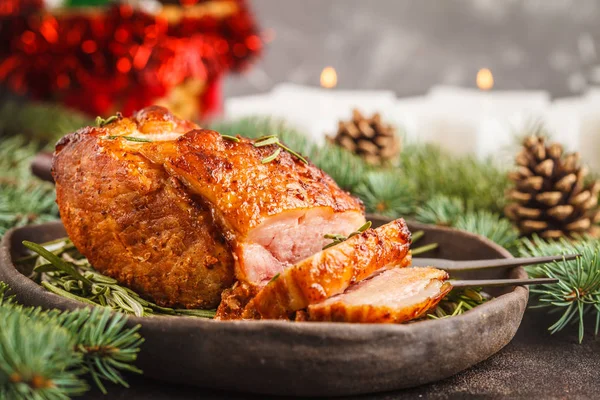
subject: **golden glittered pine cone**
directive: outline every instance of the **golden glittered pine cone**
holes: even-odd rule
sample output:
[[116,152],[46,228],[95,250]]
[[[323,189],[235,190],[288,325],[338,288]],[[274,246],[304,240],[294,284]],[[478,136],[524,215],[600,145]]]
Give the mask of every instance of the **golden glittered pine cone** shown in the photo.
[[366,118],[356,109],[354,109],[352,119],[348,121],[340,121],[335,137],[328,139],[332,142],[358,155],[370,164],[377,165],[383,164],[397,158],[401,148],[400,144],[400,140],[393,125],[382,123],[380,113],[375,113],[370,118]]
[[505,213],[517,226],[523,235],[537,234],[545,238],[571,237],[575,234],[589,234],[597,236],[597,227],[593,225],[600,221],[600,212],[598,208],[598,197],[600,190],[600,182],[594,181],[586,185],[584,179],[588,170],[580,165],[580,157],[578,153],[563,154],[563,147],[559,143],[546,144],[544,138],[539,136],[531,136],[524,139],[522,151],[516,156],[517,169],[509,173],[509,179],[514,182],[514,187],[507,192],[508,204],[505,209]]

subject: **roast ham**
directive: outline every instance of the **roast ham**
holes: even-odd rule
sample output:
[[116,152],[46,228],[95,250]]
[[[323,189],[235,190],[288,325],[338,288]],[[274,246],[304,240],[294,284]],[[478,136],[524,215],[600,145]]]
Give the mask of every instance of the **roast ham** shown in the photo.
[[[348,235],[365,223],[362,203],[338,187],[332,179],[311,163],[279,148],[277,144],[256,147],[256,141],[242,138],[226,138],[214,131],[202,129],[192,123],[180,120],[163,108],[155,106],[142,110],[130,118],[117,117],[110,120],[103,126],[84,128],[63,138],[57,145],[53,161],[53,171],[60,214],[68,234],[77,248],[96,268],[163,306],[212,308],[218,304],[222,293],[237,281],[236,287],[244,287],[245,296],[256,293],[271,280],[295,264],[319,252],[329,241],[324,234]],[[348,279],[359,280],[362,274]],[[369,241],[361,235],[357,240]],[[228,304],[235,306],[234,298]]]

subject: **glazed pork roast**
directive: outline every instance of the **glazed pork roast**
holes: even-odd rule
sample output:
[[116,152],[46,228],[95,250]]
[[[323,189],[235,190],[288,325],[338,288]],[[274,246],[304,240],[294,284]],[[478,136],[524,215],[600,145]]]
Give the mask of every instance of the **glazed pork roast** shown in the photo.
[[[344,273],[343,284],[336,283],[330,291],[324,283],[325,292],[334,294],[344,290],[347,284],[360,280],[371,271],[387,265],[400,265],[407,255],[410,236],[402,221],[394,229],[397,236],[388,243],[389,235],[371,230],[331,249],[331,253],[319,253],[331,241],[323,236],[332,233],[348,235],[365,223],[363,203],[338,187],[332,179],[311,163],[279,148],[277,144],[257,146],[254,140],[226,137],[177,118],[163,108],[154,106],[144,109],[130,118],[119,117],[102,126],[84,128],[63,138],[56,146],[52,172],[56,183],[57,199],[62,220],[69,236],[77,248],[99,271],[116,279],[163,306],[213,308],[219,304],[223,292],[230,296],[238,296],[240,286],[250,298],[276,276],[298,263],[300,269],[309,262],[332,268],[332,274]],[[335,267],[335,259],[342,263],[352,261],[352,266]],[[322,258],[305,261],[317,253]]]

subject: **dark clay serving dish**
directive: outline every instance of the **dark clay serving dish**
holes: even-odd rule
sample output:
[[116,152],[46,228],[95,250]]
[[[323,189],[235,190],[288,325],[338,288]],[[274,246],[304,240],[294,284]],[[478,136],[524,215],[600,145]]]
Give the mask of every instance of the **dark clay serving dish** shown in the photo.
[[[522,286],[491,293],[498,297],[462,315],[439,320],[427,320],[403,325],[254,321],[223,322],[187,317],[129,317],[129,325],[142,324],[141,332],[145,339],[138,361],[146,376],[166,381],[207,387],[267,394],[306,396],[334,396],[386,391],[415,386],[445,378],[466,369],[496,353],[511,341],[519,326],[527,303],[528,291]],[[66,235],[61,222],[55,222],[10,230],[2,239],[0,251],[0,280],[7,282],[23,304],[66,310],[84,306],[80,303],[51,294],[16,270],[12,260],[25,254],[21,241],[46,242]],[[426,232],[419,245],[436,242],[441,246],[426,256],[459,260],[511,257],[508,252],[485,238],[445,228],[414,224],[408,224],[413,232],[421,229]],[[487,271],[476,276],[525,278],[526,274],[521,267],[510,270]],[[371,218],[376,226],[386,220]]]

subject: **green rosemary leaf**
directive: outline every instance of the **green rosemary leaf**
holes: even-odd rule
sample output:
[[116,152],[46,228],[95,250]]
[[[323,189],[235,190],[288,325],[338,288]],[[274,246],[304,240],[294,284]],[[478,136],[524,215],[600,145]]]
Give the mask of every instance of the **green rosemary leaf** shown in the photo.
[[256,140],[253,144],[257,148],[266,146],[271,145],[276,145],[280,147],[277,151],[270,156],[262,160],[263,165],[264,164],[274,160],[280,153],[281,149],[285,150],[297,158],[303,163],[308,164],[308,162],[305,158],[295,151],[280,142],[279,138],[275,135],[270,135],[268,136],[263,136]]
[[153,142],[152,140],[144,138],[139,137],[127,136],[116,136],[112,135],[110,136],[106,136],[105,139],[109,139],[112,140],[120,138],[124,139],[128,141],[137,142],[142,142],[144,143]]
[[190,316],[202,318],[212,319],[214,318],[216,314],[216,310],[210,310],[190,309],[175,309],[174,311],[177,315]]
[[28,241],[22,241],[23,245],[41,256],[51,263],[57,268],[70,275],[77,280],[85,284],[87,286],[91,288],[92,282],[79,273],[75,268],[51,252],[47,250],[43,247],[35,243]]
[[424,231],[422,230],[420,230],[415,232],[411,235],[412,241],[413,244],[419,240],[424,236]]
[[111,123],[119,119],[120,117],[121,116],[117,114],[105,119],[99,116],[97,116],[95,121],[97,126],[98,127],[102,127]]
[[277,273],[268,283],[274,282],[276,280],[280,277],[280,273]]
[[432,243],[432,244],[425,245],[414,249],[413,248],[411,252],[413,256],[421,254],[435,249],[439,247],[440,246],[436,243]]
[[339,234],[324,234],[324,238],[328,239],[332,239],[333,241],[322,248],[324,250],[331,247],[343,242],[352,237],[362,233],[368,229],[372,226],[372,221],[368,221],[360,227],[355,231],[349,234],[347,237],[343,235]]
[[276,151],[269,156],[266,157],[261,160],[261,163],[264,164],[268,163],[274,160],[278,157],[281,152],[281,150],[279,147]]
[[279,140],[276,136],[272,136],[262,140],[258,140],[253,143],[254,147],[262,147],[275,144],[279,146]]
[[279,143],[279,146],[288,152],[293,155],[305,164],[308,164],[308,161],[301,155],[300,154],[281,143]]
[[33,271],[37,273],[47,272],[51,272],[60,271],[60,269],[55,266],[51,263],[45,263],[47,264],[42,264],[35,267],[34,267]]
[[229,135],[225,135],[223,134],[220,136],[224,139],[235,142],[240,142],[240,139],[237,137]]
[[[63,239],[47,243],[49,248],[55,248],[52,252],[39,245],[29,243],[28,248],[36,252],[37,259],[35,269],[36,279],[41,281],[42,286],[48,290],[61,296],[86,303],[110,308],[116,311],[140,316],[159,315],[176,315],[205,318],[214,318],[215,310],[184,310],[161,307],[142,298],[133,290],[119,285],[116,280],[101,274],[94,270],[87,260],[81,256],[67,239]],[[51,267],[41,259],[47,259],[45,255],[51,258]],[[86,279],[91,285],[84,285],[81,278]]]
[[78,296],[68,291],[61,289],[58,287],[47,282],[42,282],[41,285],[49,291],[53,292],[53,293],[63,297],[78,301],[95,306],[99,305],[94,302],[84,297]]

